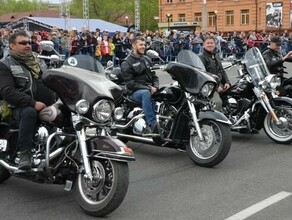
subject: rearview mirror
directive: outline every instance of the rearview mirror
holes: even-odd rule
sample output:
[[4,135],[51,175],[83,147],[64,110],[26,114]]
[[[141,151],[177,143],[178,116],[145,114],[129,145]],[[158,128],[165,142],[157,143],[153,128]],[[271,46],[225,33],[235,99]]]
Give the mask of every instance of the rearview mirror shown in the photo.
[[54,50],[54,43],[51,41],[41,41],[40,44],[40,49],[46,51],[48,51],[49,52]]

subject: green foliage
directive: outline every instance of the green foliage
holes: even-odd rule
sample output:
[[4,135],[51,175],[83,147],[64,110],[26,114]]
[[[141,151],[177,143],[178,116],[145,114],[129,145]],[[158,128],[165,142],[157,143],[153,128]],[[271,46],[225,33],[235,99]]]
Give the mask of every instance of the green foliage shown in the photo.
[[[122,25],[126,25],[125,16],[129,16],[129,25],[134,24],[134,19],[135,15],[134,8],[135,1],[133,0],[126,1],[124,0],[90,0],[89,11],[89,18],[96,18],[115,23]],[[152,30],[157,29],[157,22],[154,18],[154,16],[158,16],[158,0],[140,0],[140,27],[142,31],[147,29]],[[70,7],[71,14],[79,17],[83,17],[83,5],[81,0],[72,0]]]
[[37,0],[0,0],[0,6],[1,4],[0,11],[0,15],[6,14],[8,12],[25,12],[39,10],[42,8],[47,7],[47,3],[41,2]]

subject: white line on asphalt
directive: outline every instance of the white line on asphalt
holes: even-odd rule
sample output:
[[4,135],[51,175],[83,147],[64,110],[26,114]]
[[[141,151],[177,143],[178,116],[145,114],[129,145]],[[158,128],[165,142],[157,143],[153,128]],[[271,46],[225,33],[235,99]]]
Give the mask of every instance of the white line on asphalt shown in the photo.
[[243,220],[260,211],[282,200],[291,195],[292,195],[292,193],[283,191],[270,197],[251,206],[228,218],[224,220]]

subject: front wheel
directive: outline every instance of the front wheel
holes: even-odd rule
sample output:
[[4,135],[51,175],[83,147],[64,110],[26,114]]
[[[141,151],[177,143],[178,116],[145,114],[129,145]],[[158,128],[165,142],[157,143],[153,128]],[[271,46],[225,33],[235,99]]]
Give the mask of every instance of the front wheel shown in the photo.
[[280,124],[276,124],[272,118],[271,114],[267,114],[264,121],[264,130],[268,137],[277,143],[282,144],[288,144],[292,143],[292,112],[291,108],[285,107],[276,107],[274,111],[277,116],[281,122]]
[[9,171],[1,165],[0,166],[0,183],[4,182],[5,181],[10,178],[11,175]]
[[211,120],[205,120],[200,122],[199,121],[201,130],[203,136],[203,140],[201,142],[195,130],[191,135],[188,144],[186,145],[186,149],[189,156],[197,165],[204,167],[211,167],[215,166],[224,160],[230,150],[232,137],[230,127],[229,125],[219,122]]
[[124,162],[119,162],[107,160],[91,160],[91,167],[93,175],[93,180],[90,180],[84,176],[84,173],[80,173],[77,178],[77,182],[75,184],[75,192],[77,201],[84,212],[90,215],[99,217],[104,216],[114,211],[122,202],[126,194],[128,188],[129,180],[129,175],[128,164]]

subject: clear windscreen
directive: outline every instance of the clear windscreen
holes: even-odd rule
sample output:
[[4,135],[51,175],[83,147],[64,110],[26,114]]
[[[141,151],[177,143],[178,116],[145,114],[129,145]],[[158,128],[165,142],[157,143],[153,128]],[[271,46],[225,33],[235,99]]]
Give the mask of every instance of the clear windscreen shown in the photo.
[[269,76],[269,71],[263,58],[258,48],[255,47],[248,50],[245,55],[245,59],[247,70],[249,74],[252,78],[253,82],[255,85],[256,86],[258,86],[258,83],[263,80],[268,74]]

